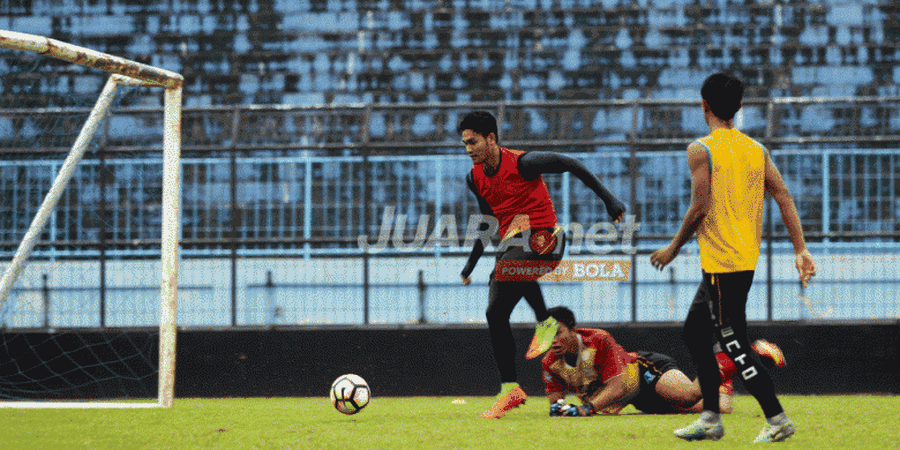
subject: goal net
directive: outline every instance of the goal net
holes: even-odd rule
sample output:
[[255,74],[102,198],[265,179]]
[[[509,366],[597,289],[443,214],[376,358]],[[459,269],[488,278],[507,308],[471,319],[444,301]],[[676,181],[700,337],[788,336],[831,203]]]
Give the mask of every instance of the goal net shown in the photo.
[[0,30],[0,284],[0,407],[171,407],[174,393],[178,244],[180,225],[180,139],[182,77],[175,73],[44,37]]

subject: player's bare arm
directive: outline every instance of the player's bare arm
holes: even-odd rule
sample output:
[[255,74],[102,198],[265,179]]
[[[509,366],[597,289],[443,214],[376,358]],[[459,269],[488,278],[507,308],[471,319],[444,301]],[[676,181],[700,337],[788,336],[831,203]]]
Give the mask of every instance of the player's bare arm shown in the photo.
[[623,203],[613,195],[587,167],[577,159],[561,154],[553,152],[526,152],[518,161],[518,169],[523,178],[532,179],[546,173],[560,173],[569,172],[577,177],[603,201],[611,218],[617,223],[624,217],[625,207]]
[[710,180],[710,163],[707,150],[701,144],[694,142],[687,149],[688,162],[692,177],[691,202],[678,232],[669,245],[654,252],[651,256],[651,264],[660,271],[677,256],[681,248],[694,234],[706,216],[709,210],[711,193]]
[[806,246],[805,240],[800,220],[793,199],[786,186],[780,173],[767,152],[765,158],[765,188],[779,206],[783,221],[787,229],[794,248],[796,266],[803,286],[815,275],[817,269],[814,261]]
[[607,379],[603,388],[594,394],[588,397],[587,400],[596,412],[607,414],[617,414],[627,403],[628,397],[623,380],[623,374]]

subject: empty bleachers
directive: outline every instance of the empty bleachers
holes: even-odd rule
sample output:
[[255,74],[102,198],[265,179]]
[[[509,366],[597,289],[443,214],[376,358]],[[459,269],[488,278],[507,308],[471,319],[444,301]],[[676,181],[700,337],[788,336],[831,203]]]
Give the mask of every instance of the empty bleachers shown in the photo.
[[[538,1],[186,0],[151,3],[121,0],[37,0],[6,6],[4,28],[51,37],[180,72],[187,78],[185,105],[399,103],[577,99],[694,98],[702,77],[716,70],[734,71],[750,82],[749,96],[818,96],[897,95],[900,72],[900,5],[889,1],[774,2],[673,0],[595,1],[557,0]],[[53,81],[30,99],[36,105],[71,105],[75,96],[91,97],[103,84],[79,68],[60,65]],[[1,83],[5,99],[23,80],[5,76]],[[137,98],[135,104],[158,104],[158,98]]]

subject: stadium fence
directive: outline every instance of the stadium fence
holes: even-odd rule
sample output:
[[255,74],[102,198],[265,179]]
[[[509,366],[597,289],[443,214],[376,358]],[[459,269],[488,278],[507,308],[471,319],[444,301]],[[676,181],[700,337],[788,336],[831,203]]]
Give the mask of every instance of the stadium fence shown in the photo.
[[[319,107],[253,106],[185,108],[182,117],[182,226],[178,324],[183,327],[482,323],[491,255],[481,260],[470,287],[461,286],[458,275],[469,249],[460,244],[412,249],[419,225],[430,236],[439,217],[453,217],[458,236],[464,236],[468,219],[478,211],[463,181],[470,165],[454,128],[464,112],[475,109],[492,110],[501,120],[501,144],[515,149],[563,151],[582,160],[627,204],[637,228],[627,243],[621,229],[600,252],[585,251],[570,257],[628,261],[632,269],[627,282],[546,283],[547,303],[569,304],[585,322],[668,322],[682,319],[700,278],[695,245],[663,273],[651,269],[647,255],[674,235],[689,201],[689,175],[683,152],[689,142],[707,132],[697,101],[625,100],[621,101],[532,102]],[[748,313],[756,321],[880,321],[900,318],[898,246],[900,234],[900,153],[894,148],[900,137],[900,98],[890,97],[748,99],[738,119],[739,127],[767,145],[794,196],[820,272],[806,291],[796,281],[791,250],[777,210],[769,201],[762,254]],[[141,159],[160,130],[144,130],[142,118],[155,108],[113,108],[98,147],[87,154],[72,183],[97,192],[99,197],[73,197],[69,205],[51,218],[49,230],[36,245],[33,259],[9,297],[19,311],[4,325],[15,328],[143,327],[153,324],[159,308],[149,301],[159,289],[123,281],[156,269],[147,256],[158,253],[158,199],[145,194],[154,188],[140,174],[159,172],[159,162]],[[610,221],[601,203],[576,179],[563,175],[546,176],[561,223],[598,224]],[[24,147],[9,132],[0,142],[0,187],[8,194],[40,187],[40,162],[20,156],[57,149]],[[406,226],[399,242],[408,248],[361,249],[360,235],[375,243],[385,217],[394,222],[403,215]],[[23,230],[13,214],[0,228],[0,254],[8,261]],[[66,284],[67,271],[87,272],[96,282],[78,286]],[[512,320],[530,323],[530,312],[520,304]],[[34,209],[11,195],[10,212]],[[17,111],[0,110],[0,122]],[[35,171],[34,178],[9,175]]]

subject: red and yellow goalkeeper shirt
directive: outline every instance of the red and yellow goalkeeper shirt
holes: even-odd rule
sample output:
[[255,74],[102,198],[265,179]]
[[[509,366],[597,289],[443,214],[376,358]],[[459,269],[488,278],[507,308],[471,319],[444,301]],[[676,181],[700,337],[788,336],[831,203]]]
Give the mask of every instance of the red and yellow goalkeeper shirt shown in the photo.
[[575,329],[579,339],[578,359],[574,366],[569,365],[564,358],[548,352],[542,360],[545,389],[546,393],[573,393],[583,399],[599,390],[611,379],[618,376],[623,376],[627,391],[638,390],[638,381],[637,358],[635,354],[627,352],[607,331],[599,329]]
[[555,210],[545,182],[541,176],[529,181],[520,175],[518,168],[518,158],[526,152],[500,147],[500,166],[495,174],[489,175],[484,172],[482,165],[474,165],[472,169],[472,178],[477,195],[481,196],[489,206],[498,222],[500,236],[504,238],[515,230],[522,231],[527,228],[521,224],[513,224],[513,219],[520,214],[528,217],[528,228],[556,227],[557,220]]

